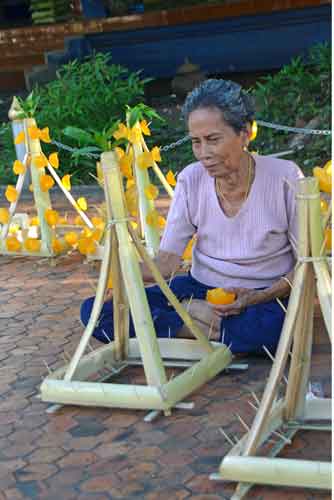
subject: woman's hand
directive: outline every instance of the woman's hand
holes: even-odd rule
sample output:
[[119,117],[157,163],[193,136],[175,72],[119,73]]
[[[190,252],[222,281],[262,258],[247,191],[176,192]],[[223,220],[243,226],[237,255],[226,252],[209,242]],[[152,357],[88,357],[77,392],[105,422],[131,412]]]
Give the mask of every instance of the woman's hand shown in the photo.
[[259,302],[258,291],[245,288],[229,288],[224,290],[229,293],[233,293],[237,296],[233,303],[225,305],[216,305],[212,306],[215,315],[221,318],[240,314],[247,306],[255,304]]

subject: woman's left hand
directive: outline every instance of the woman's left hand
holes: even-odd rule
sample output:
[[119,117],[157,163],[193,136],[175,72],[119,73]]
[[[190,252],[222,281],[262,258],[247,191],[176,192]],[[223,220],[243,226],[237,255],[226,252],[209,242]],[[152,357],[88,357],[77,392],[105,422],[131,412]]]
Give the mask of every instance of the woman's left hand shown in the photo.
[[221,318],[240,314],[247,306],[252,305],[258,303],[255,297],[258,291],[245,288],[230,288],[225,290],[226,292],[233,293],[237,296],[233,303],[225,305],[213,305],[213,313]]

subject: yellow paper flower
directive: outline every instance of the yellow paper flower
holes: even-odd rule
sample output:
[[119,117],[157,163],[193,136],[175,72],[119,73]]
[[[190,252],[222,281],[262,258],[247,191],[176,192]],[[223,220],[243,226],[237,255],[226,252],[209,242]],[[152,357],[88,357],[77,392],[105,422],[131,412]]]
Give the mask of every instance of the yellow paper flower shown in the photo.
[[112,276],[111,271],[108,278],[107,287],[108,289],[112,289],[113,287]]
[[155,162],[161,162],[160,148],[156,146],[152,148],[151,153],[152,157]]
[[39,135],[40,139],[44,142],[46,143],[50,143],[51,141],[51,139],[49,133],[49,129],[50,128],[46,127],[42,129],[41,128]]
[[36,168],[42,168],[46,167],[48,163],[46,158],[43,153],[39,155],[34,157],[33,161]]
[[133,128],[129,130],[128,135],[128,140],[133,144],[140,144],[141,142],[141,138],[142,136],[140,127],[134,126]]
[[249,138],[249,141],[252,141],[256,138],[258,130],[258,126],[256,121],[254,120],[253,120],[251,128],[251,134]]
[[13,172],[17,175],[19,175],[25,173],[26,169],[25,165],[20,161],[16,159],[13,165]]
[[46,221],[49,226],[54,226],[58,223],[59,219],[59,215],[57,211],[52,209],[46,209],[44,215]]
[[81,237],[87,238],[91,238],[93,234],[93,230],[88,227],[84,227],[82,231],[81,232]]
[[228,292],[222,288],[214,288],[216,289],[208,290],[206,296],[206,300],[210,303],[216,305],[225,305],[233,303],[235,301],[236,295],[233,293]]
[[1,209],[0,207],[0,223],[3,224],[7,224],[9,222],[10,216],[9,210],[6,208],[2,207]]
[[192,261],[192,252],[194,241],[194,236],[188,243],[183,253],[182,258],[183,260],[188,261]]
[[320,209],[322,214],[325,215],[327,213],[329,206],[326,200],[322,199],[320,201]]
[[8,185],[6,190],[5,192],[5,196],[7,200],[7,201],[12,203],[16,201],[18,197],[18,193],[15,187],[11,185]]
[[313,167],[313,175],[318,179],[319,183],[319,189],[324,192],[331,194],[332,188],[332,179],[331,175],[328,175],[324,169],[319,167],[315,167],[314,169]]
[[54,152],[49,155],[48,159],[51,166],[56,169],[59,167],[59,162],[58,153],[56,152]]
[[32,218],[31,218],[30,222],[30,226],[39,226],[40,224],[39,218],[40,217],[36,216]]
[[149,226],[158,227],[159,227],[159,213],[154,209],[148,213],[146,217],[146,221]]
[[118,159],[120,159],[125,155],[125,151],[120,147],[115,147],[115,151],[118,157]]
[[330,160],[324,165],[323,169],[326,173],[327,175],[332,176],[332,160]]
[[56,238],[53,238],[52,241],[52,249],[54,253],[58,254],[62,252],[65,248],[65,247],[64,243],[60,240]]
[[78,240],[78,249],[81,254],[86,255],[90,254],[94,254],[96,250],[96,245],[95,241],[91,238],[87,238],[83,237]]
[[25,141],[25,134],[23,130],[19,132],[15,138],[14,144],[15,143],[16,145],[20,144]]
[[34,140],[38,139],[40,136],[40,132],[39,128],[35,125],[34,126],[28,127],[28,133],[31,139]]
[[79,197],[77,201],[77,205],[82,211],[86,211],[87,209],[88,208],[86,199],[83,197]]
[[149,184],[144,190],[145,195],[148,200],[153,200],[157,198],[159,194],[159,190],[155,185],[151,184]]
[[64,238],[66,242],[69,245],[73,247],[74,246],[78,243],[78,236],[76,232],[72,231],[67,233],[64,235]]
[[153,160],[151,152],[144,152],[138,156],[137,161],[138,167],[142,169],[146,169],[152,166],[153,164]]
[[91,221],[96,228],[103,230],[105,226],[105,223],[101,217],[95,217],[97,216],[93,217],[92,217]]
[[41,240],[32,238],[26,238],[26,239],[24,242],[24,247],[27,251],[32,252],[39,252],[41,247]]
[[126,178],[130,178],[133,176],[132,169],[133,153],[132,155],[132,152],[128,154],[125,154],[120,158],[119,163],[120,169],[122,173]]
[[159,216],[158,219],[158,225],[160,229],[163,229],[164,228],[166,224],[166,220],[163,216]]
[[170,186],[175,186],[176,184],[176,180],[174,174],[171,170],[169,170],[166,176],[166,179]]
[[146,120],[142,120],[140,123],[140,127],[143,134],[149,136],[151,135],[151,133],[148,125]]
[[117,130],[114,132],[113,137],[117,140],[121,139],[123,138],[128,139],[128,135],[129,131],[127,127],[122,123],[120,123]]
[[45,174],[40,177],[40,187],[43,192],[46,192],[53,187],[55,183],[53,179],[50,175]]
[[127,180],[126,185],[126,189],[129,189],[135,185],[135,182],[133,178],[131,178]]
[[103,230],[98,228],[93,231],[91,236],[94,241],[99,242],[101,239],[103,232]]
[[8,236],[6,240],[6,246],[8,251],[13,252],[17,252],[21,250],[22,246],[21,242],[18,240],[16,236]]
[[134,216],[137,214],[138,210],[137,190],[134,184],[133,186],[128,189],[125,193],[125,199],[128,210],[131,215]]
[[11,224],[9,228],[9,234],[14,235],[20,230],[20,225],[18,224]]
[[328,227],[328,228],[325,229],[325,235],[324,233],[325,241],[325,247],[328,252],[330,252],[332,249],[332,229]]
[[62,177],[61,182],[64,188],[68,191],[72,190],[71,189],[71,180],[70,182],[71,175],[69,174],[67,174]]
[[85,226],[85,222],[83,220],[80,215],[77,215],[74,220],[74,224],[80,226]]

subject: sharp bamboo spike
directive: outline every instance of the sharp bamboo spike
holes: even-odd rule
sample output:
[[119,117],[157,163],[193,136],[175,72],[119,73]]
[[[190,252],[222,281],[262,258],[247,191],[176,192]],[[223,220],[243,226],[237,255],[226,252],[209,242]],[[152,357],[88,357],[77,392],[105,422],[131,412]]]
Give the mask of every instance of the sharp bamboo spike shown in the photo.
[[277,302],[285,313],[287,312],[287,309],[279,298],[276,298],[276,300]]
[[240,422],[246,430],[246,431],[250,431],[250,427],[248,425],[242,418],[238,413],[235,413],[235,415]]
[[108,335],[106,334],[105,330],[102,329],[102,332],[105,337],[108,341],[110,344],[112,341]]
[[247,401],[248,403],[255,411],[256,413],[258,410],[258,406],[255,405],[250,401],[249,400]]
[[[267,347],[263,345],[264,346],[262,346],[264,350],[273,363],[275,362],[275,358],[270,352],[267,348]],[[282,378],[285,382],[287,385],[288,381],[287,378],[283,374]]]
[[258,405],[259,407],[260,405],[260,401],[255,392],[253,391],[251,391],[251,395],[252,395],[255,401]]
[[223,428],[220,427],[219,430],[223,435],[227,441],[232,445],[230,446],[234,446],[235,443],[234,442],[223,429]]
[[214,318],[211,322],[209,331],[208,336],[208,340],[212,339],[211,338],[211,337],[213,330]]
[[49,374],[52,374],[52,371],[45,360],[43,360],[43,362],[47,369]]
[[282,434],[277,431],[272,431],[272,434],[276,435],[278,437],[283,440],[286,444],[291,444],[291,440],[287,438]]
[[193,293],[190,298],[188,303],[187,304],[186,309],[188,313],[189,311],[189,309],[193,299]]

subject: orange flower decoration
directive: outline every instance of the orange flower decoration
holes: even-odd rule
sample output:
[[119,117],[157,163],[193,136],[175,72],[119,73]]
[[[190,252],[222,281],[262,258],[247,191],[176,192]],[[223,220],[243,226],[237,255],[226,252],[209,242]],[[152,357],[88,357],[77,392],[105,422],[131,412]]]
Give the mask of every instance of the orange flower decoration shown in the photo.
[[42,175],[40,178],[40,187],[43,192],[46,192],[53,187],[55,183],[53,179],[50,175]]
[[176,180],[174,174],[171,170],[169,170],[166,176],[166,179],[169,185],[171,186],[175,186],[176,184]]
[[151,133],[148,125],[146,120],[142,120],[140,123],[140,127],[143,134],[149,136],[151,135]]
[[74,246],[78,243],[78,234],[73,231],[69,232],[64,235],[64,238],[66,242],[69,245],[73,247]]
[[133,144],[140,144],[141,142],[141,131],[140,127],[134,126],[133,128],[129,130],[128,135],[128,140]]
[[10,216],[9,210],[6,208],[0,208],[0,223],[3,224],[7,224],[9,222]]
[[146,221],[149,226],[158,227],[159,227],[159,213],[154,209],[148,213],[146,217]]
[[39,139],[40,135],[40,131],[38,127],[35,124],[34,126],[28,127],[28,133],[31,139],[34,140]]
[[13,172],[17,175],[19,175],[25,173],[26,169],[25,165],[20,161],[16,159],[13,165]]
[[113,288],[112,275],[110,272],[108,279],[107,287],[108,289],[112,289]]
[[68,191],[72,190],[71,189],[71,180],[70,182],[71,175],[69,174],[67,174],[62,177],[61,182],[64,188]]
[[216,289],[208,290],[206,296],[206,300],[210,303],[216,305],[225,305],[233,303],[235,301],[236,295],[233,293],[226,292],[223,288],[214,288]]
[[86,199],[84,197],[80,197],[79,199],[78,197],[77,203],[76,201],[78,208],[79,206],[80,210],[84,211],[88,210],[86,209],[88,208]]
[[128,139],[129,130],[128,129],[123,123],[120,123],[117,130],[114,132],[113,137],[117,140],[121,139],[123,138]]
[[162,229],[164,228],[166,224],[166,220],[163,216],[159,216],[158,219],[158,226],[161,230]]
[[78,249],[81,254],[86,255],[90,254],[94,254],[96,250],[96,245],[95,241],[91,238],[87,238],[83,237],[78,240]]
[[58,153],[56,152],[49,154],[48,160],[51,166],[56,169],[59,167],[59,162]]
[[156,186],[152,184],[148,184],[148,185],[144,190],[145,195],[148,200],[153,200],[157,198],[159,194],[159,190]]
[[152,148],[151,153],[152,157],[155,162],[161,162],[160,148],[156,146]]
[[119,163],[120,169],[123,175],[127,178],[131,178],[133,175],[132,169],[133,155],[132,150],[130,150],[129,154],[125,154],[120,158]]
[[191,261],[192,259],[192,253],[193,245],[195,240],[194,236],[188,243],[186,247],[182,256],[182,259],[186,261]]
[[144,152],[138,156],[137,161],[138,167],[141,169],[146,169],[152,166],[154,161],[152,157],[152,156],[151,152]]
[[332,230],[331,228],[327,228],[326,227],[324,236],[325,238],[325,247],[328,252],[330,252],[332,249]]
[[37,217],[33,217],[30,221],[30,226],[39,226],[40,224],[39,217],[35,216]]
[[32,252],[39,252],[41,247],[41,240],[31,238],[27,238],[24,243],[24,247],[27,251]]
[[25,141],[25,134],[23,130],[19,132],[15,138],[15,142],[14,140],[15,145],[21,144],[21,143]]
[[46,221],[49,226],[54,226],[58,223],[59,219],[59,215],[57,211],[52,209],[46,209],[44,215]]
[[22,246],[21,242],[15,237],[17,236],[9,236],[6,240],[6,246],[8,251],[13,252],[17,252],[21,250]]
[[49,127],[45,127],[39,131],[39,137],[42,141],[46,143],[50,143],[51,141],[51,139],[49,133]]
[[6,200],[12,203],[16,201],[18,197],[18,193],[15,187],[11,185],[8,185],[6,190],[5,193]]
[[46,167],[48,163],[46,158],[43,153],[39,155],[34,157],[33,161],[36,168],[42,168]]
[[319,183],[319,189],[324,192],[331,194],[332,188],[332,176],[327,173],[324,169],[319,167],[315,167],[314,169],[313,167],[313,175],[318,179]]
[[60,240],[55,238],[52,241],[52,249],[54,253],[58,254],[62,252],[64,248],[64,246]]
[[252,141],[256,138],[258,130],[258,126],[256,121],[254,120],[253,120],[251,128],[251,134],[249,138],[249,141]]

